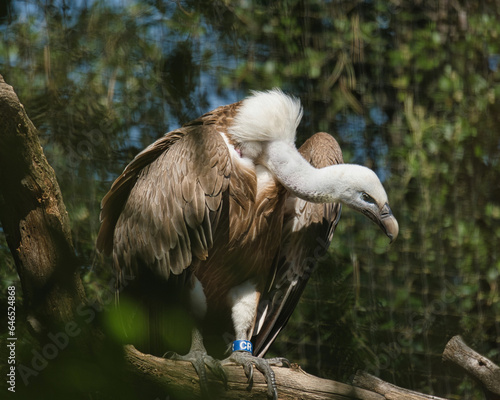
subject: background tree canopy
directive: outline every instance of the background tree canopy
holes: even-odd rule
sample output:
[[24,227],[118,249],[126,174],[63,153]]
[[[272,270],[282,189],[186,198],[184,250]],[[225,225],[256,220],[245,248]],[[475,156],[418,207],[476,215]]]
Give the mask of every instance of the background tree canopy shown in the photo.
[[[470,2],[378,1],[192,1],[29,1],[4,1],[0,9],[0,72],[15,90],[40,133],[46,155],[57,174],[72,224],[73,237],[88,295],[104,303],[109,294],[110,262],[97,255],[94,244],[99,226],[99,202],[116,177],[137,152],[168,131],[220,105],[238,101],[251,91],[278,87],[301,98],[305,111],[298,138],[299,144],[316,131],[329,131],[340,141],[346,162],[364,164],[374,169],[384,182],[400,227],[400,238],[390,246],[375,225],[345,209],[328,256],[322,259],[293,318],[272,349],[272,353],[288,357],[313,374],[346,382],[357,369],[364,369],[398,385],[451,398],[474,399],[478,396],[471,381],[441,362],[442,349],[451,336],[459,333],[477,350],[498,363],[500,359],[500,53],[500,2]],[[2,309],[6,309],[7,286],[19,281],[0,226],[0,268]],[[27,338],[23,343],[28,355],[31,346]]]

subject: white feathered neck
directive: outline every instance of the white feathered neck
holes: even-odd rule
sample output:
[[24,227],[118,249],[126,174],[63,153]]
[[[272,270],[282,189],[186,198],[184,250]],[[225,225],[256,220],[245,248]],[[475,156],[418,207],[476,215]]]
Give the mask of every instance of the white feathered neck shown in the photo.
[[278,140],[293,144],[295,141],[296,130],[302,118],[302,107],[299,99],[286,95],[279,89],[274,89],[269,91],[263,92],[253,91],[251,95],[244,100],[235,117],[233,125],[229,128],[229,132],[238,143],[253,142],[264,142]]
[[377,202],[383,204],[388,200],[384,189],[374,172],[365,167],[349,164],[336,165],[320,169],[313,168],[300,154],[295,147],[296,130],[302,116],[302,108],[299,99],[284,94],[280,89],[274,89],[266,92],[255,92],[243,101],[235,117],[233,125],[227,130],[234,140],[239,144],[242,156],[264,165],[288,190],[298,197],[308,201],[321,203],[339,201],[354,208],[362,208],[357,203],[362,193],[366,192],[373,195]]

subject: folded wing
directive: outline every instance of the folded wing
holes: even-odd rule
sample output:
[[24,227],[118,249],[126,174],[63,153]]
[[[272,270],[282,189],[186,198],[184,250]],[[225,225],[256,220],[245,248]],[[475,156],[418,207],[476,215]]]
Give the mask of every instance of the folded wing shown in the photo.
[[97,242],[97,248],[107,254],[113,254],[114,264],[120,271],[135,275],[142,266],[152,269],[156,274],[166,279],[172,274],[178,275],[191,264],[194,258],[204,260],[213,244],[214,233],[223,208],[228,188],[231,166],[229,151],[209,114],[175,131],[171,132],[148,147],[136,156],[114,183],[102,202],[101,219],[102,223]]
[[[288,201],[286,214],[284,218],[282,242],[280,251],[275,261],[276,267],[276,273],[270,283],[268,291],[264,293],[260,301],[253,339],[254,345],[254,355],[263,357],[291,316],[304,290],[310,276],[319,259],[326,254],[341,213],[341,204],[314,204],[292,196]],[[303,157],[315,167],[320,168],[335,164],[343,163],[342,153],[338,144],[333,137],[325,133],[317,133],[306,141],[299,150]]]

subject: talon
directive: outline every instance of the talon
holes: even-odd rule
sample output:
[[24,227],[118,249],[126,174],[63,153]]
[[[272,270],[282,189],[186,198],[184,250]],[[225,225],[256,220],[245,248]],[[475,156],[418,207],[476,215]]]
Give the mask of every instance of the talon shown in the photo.
[[162,358],[171,359],[175,360],[175,356],[176,357],[180,356],[175,352],[171,351],[168,351],[163,354]]
[[227,383],[228,381],[226,373],[222,367],[220,361],[216,360],[209,356],[208,356],[204,359],[205,363],[208,367],[216,376],[223,384],[226,390],[227,390]]
[[244,369],[244,371],[247,378],[247,383],[249,384],[249,388],[252,385],[253,381],[253,375],[254,369],[252,364],[250,363],[243,365]]
[[278,398],[275,375],[270,365],[275,365],[275,361],[279,360],[280,364],[284,362],[280,359],[271,359],[271,362],[265,359],[256,357],[247,352],[235,351],[226,359],[222,363],[227,363],[232,362],[242,366],[249,382],[248,390],[250,390],[253,385],[253,372],[254,366],[263,374],[267,383],[267,395],[269,399],[277,400]]

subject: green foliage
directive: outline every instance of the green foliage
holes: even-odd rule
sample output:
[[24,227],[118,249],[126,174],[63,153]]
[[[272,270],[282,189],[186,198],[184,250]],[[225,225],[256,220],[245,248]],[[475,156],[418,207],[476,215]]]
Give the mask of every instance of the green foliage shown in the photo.
[[[12,15],[1,22],[0,71],[15,89],[40,133],[45,151],[58,176],[72,224],[75,246],[83,264],[82,274],[90,296],[98,299],[112,273],[93,248],[98,229],[99,202],[116,176],[138,151],[165,132],[219,105],[240,99],[251,89],[268,89],[277,85],[301,98],[306,112],[299,133],[299,143],[318,130],[330,131],[341,142],[345,160],[370,166],[382,177],[400,227],[400,238],[389,247],[385,238],[370,221],[345,209],[328,258],[319,265],[299,307],[271,351],[301,363],[305,370],[331,378],[346,379],[358,368],[367,369],[396,384],[448,397],[476,398],[475,386],[441,365],[440,354],[450,336],[461,333],[474,348],[497,361],[500,351],[499,247],[500,229],[500,117],[500,71],[499,10],[494,3],[441,5],[386,1],[290,2],[129,2],[122,5],[97,1],[68,6],[53,2],[13,2]],[[5,241],[0,242],[2,283],[16,278]],[[118,320],[112,312],[107,321],[109,329],[117,332]]]

